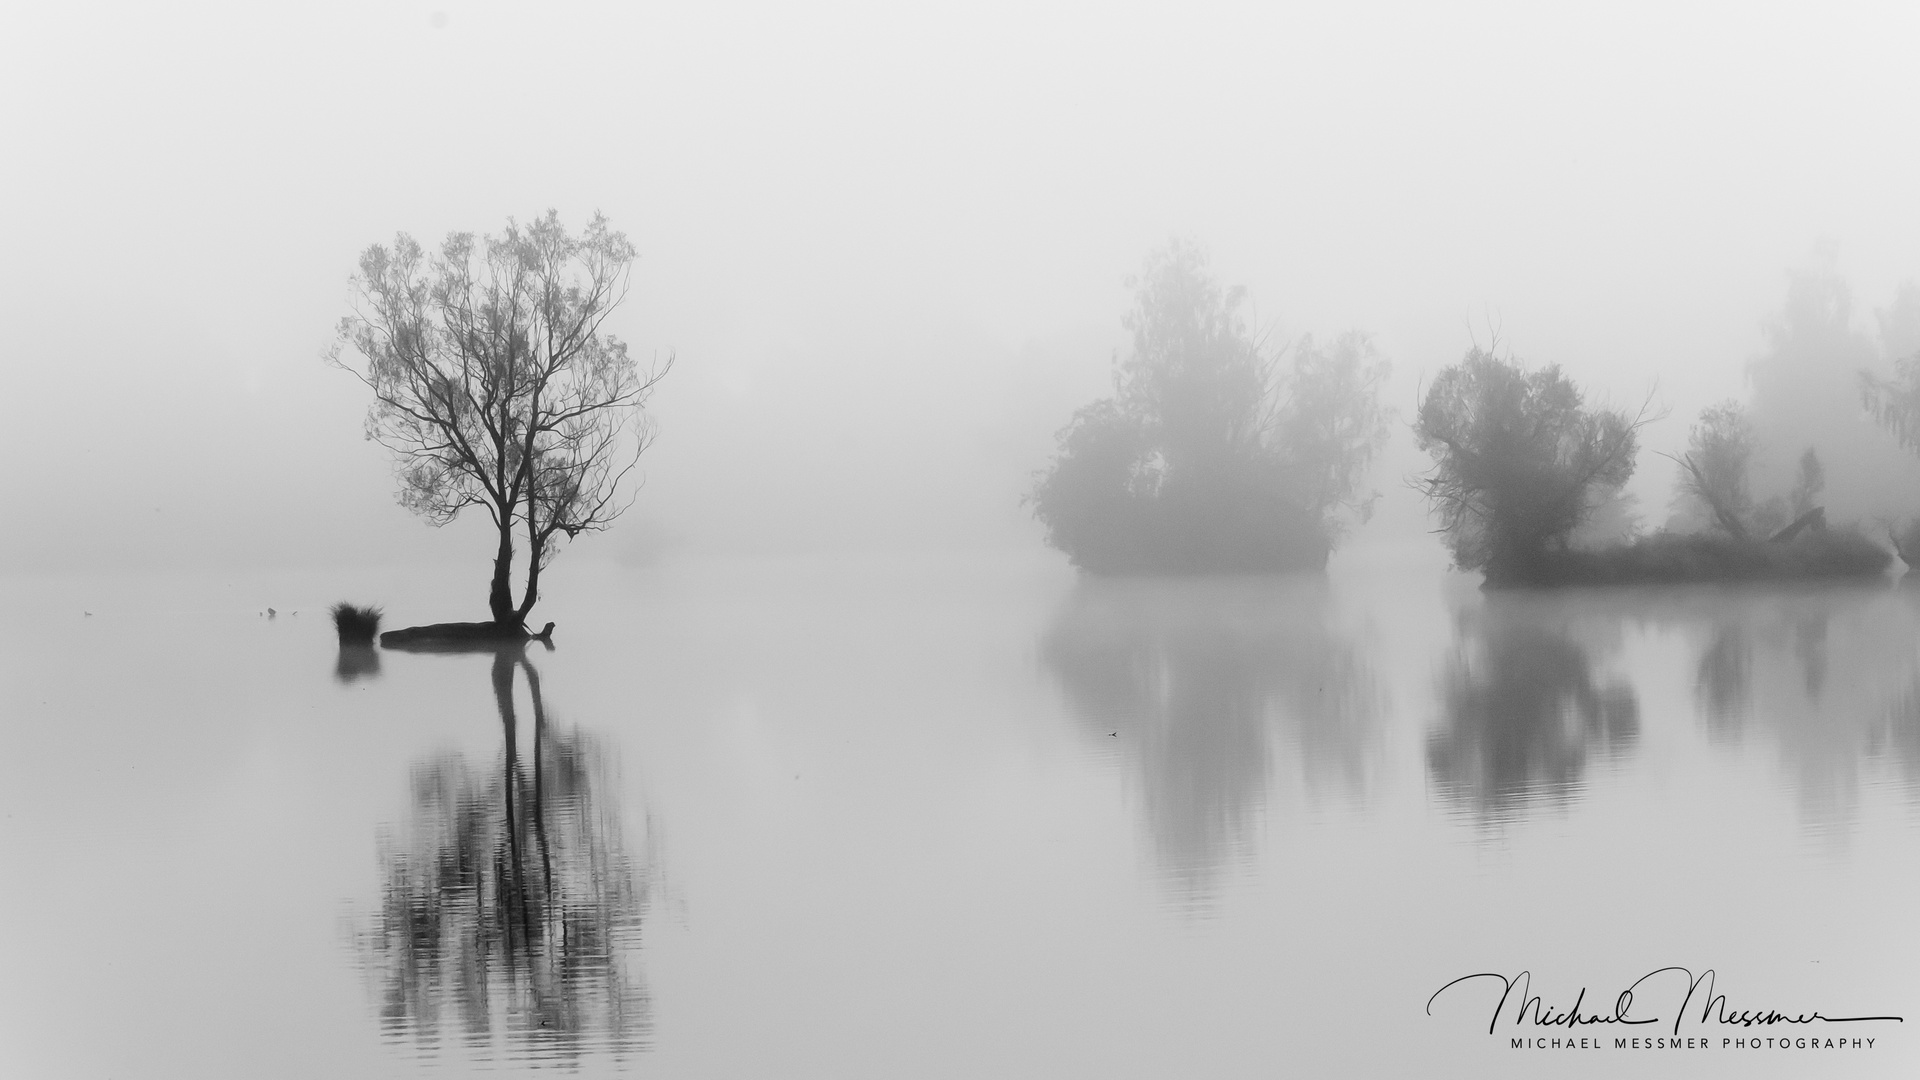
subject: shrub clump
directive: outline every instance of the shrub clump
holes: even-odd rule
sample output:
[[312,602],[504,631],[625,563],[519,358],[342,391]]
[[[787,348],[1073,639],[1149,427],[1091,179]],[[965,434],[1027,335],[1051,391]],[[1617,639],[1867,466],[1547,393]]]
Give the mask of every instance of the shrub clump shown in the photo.
[[1475,347],[1459,363],[1442,371],[1424,397],[1415,430],[1419,447],[1432,455],[1435,467],[1421,481],[1459,568],[1484,570],[1489,582],[1531,578],[1542,565],[1557,564],[1570,539],[1599,506],[1617,498],[1634,471],[1638,429],[1646,423],[1645,408],[1637,415],[1585,405],[1582,391],[1554,365],[1529,372],[1516,361]]
[[1804,534],[1788,542],[1772,542],[1713,534],[1659,533],[1624,544],[1589,551],[1571,550],[1542,553],[1523,563],[1509,565],[1505,574],[1488,573],[1487,586],[1613,585],[1876,577],[1891,564],[1892,553],[1855,530],[1831,530]]
[[1348,516],[1364,521],[1375,495],[1361,491],[1371,461],[1386,439],[1388,421],[1377,392],[1388,371],[1364,334],[1349,333],[1322,347],[1305,337],[1286,350],[1269,349],[1239,315],[1244,291],[1224,288],[1212,277],[1201,249],[1176,241],[1150,256],[1124,324],[1133,334],[1132,354],[1115,360],[1115,394],[1081,408],[1060,435],[1059,455],[1038,478],[1029,499],[1051,545],[1067,554],[1074,566],[1095,574],[1282,572],[1321,569]]
[[345,602],[334,604],[330,610],[341,645],[370,645],[374,642],[383,613],[380,608],[371,606],[361,607]]

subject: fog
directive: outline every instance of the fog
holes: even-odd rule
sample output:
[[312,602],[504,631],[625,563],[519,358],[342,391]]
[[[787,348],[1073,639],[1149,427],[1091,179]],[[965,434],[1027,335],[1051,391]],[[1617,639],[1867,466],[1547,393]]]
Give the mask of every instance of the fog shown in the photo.
[[[405,230],[427,243],[557,209],[571,226],[600,210],[639,247],[631,294],[610,325],[639,355],[678,358],[651,405],[660,432],[637,504],[610,534],[581,541],[571,559],[800,550],[1040,548],[1040,533],[1019,501],[1076,407],[1108,391],[1129,274],[1170,235],[1200,240],[1223,282],[1245,285],[1271,341],[1365,329],[1395,366],[1388,394],[1403,420],[1372,481],[1387,497],[1350,542],[1437,545],[1403,476],[1424,464],[1406,430],[1421,386],[1477,339],[1565,369],[1596,399],[1635,407],[1650,394],[1665,417],[1645,430],[1633,489],[1651,526],[1664,519],[1673,468],[1653,452],[1681,450],[1700,408],[1730,397],[1751,404],[1764,450],[1756,494],[1786,487],[1798,452],[1820,445],[1836,518],[1920,509],[1920,473],[1859,413],[1852,372],[1919,344],[1910,316],[1875,320],[1920,271],[1920,154],[1909,137],[1920,78],[1909,57],[1920,15],[1910,4],[1847,7],[1607,5],[1576,13],[1524,4],[1085,7],[1047,4],[554,5],[446,3],[22,7],[0,42],[8,392],[5,565],[20,569],[481,560],[488,541],[469,522],[433,531],[396,506],[386,454],[361,438],[365,388],[324,362],[360,250]],[[1841,343],[1771,382],[1760,374],[1796,280],[1845,283]]]

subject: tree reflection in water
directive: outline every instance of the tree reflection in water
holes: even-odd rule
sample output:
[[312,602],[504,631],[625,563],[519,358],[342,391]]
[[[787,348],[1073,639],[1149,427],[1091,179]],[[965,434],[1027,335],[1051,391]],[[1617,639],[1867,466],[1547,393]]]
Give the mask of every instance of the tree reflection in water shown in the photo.
[[1914,642],[1920,638],[1920,590],[1890,589],[1880,582],[1863,584],[1683,592],[1646,605],[1649,620],[1683,629],[1700,642],[1694,690],[1707,732],[1714,742],[1726,746],[1772,744],[1798,799],[1803,824],[1841,836],[1857,810],[1865,762],[1890,744],[1898,752],[1903,736],[1903,689],[1916,675]]
[[[1910,649],[1908,668],[1903,686],[1893,692],[1884,713],[1884,730],[1874,749],[1884,751],[1893,759],[1905,798],[1910,805],[1920,804],[1920,654],[1920,650]],[[1910,569],[1896,591],[1902,613],[1911,620],[1920,619],[1920,572]],[[1920,630],[1910,636],[1920,637]]]
[[1713,628],[1711,641],[1703,651],[1697,667],[1695,693],[1710,737],[1721,743],[1737,737],[1751,708],[1751,673],[1753,649],[1752,636],[1744,621],[1723,622]]
[[1313,796],[1334,788],[1358,795],[1364,787],[1381,696],[1359,649],[1333,628],[1323,578],[1250,577],[1174,579],[1085,579],[1076,588],[1041,643],[1042,659],[1059,682],[1086,736],[1137,762],[1146,816],[1162,868],[1190,907],[1210,903],[1220,871],[1245,856],[1257,821],[1275,784],[1295,780]]
[[1631,685],[1623,681],[1596,683],[1587,649],[1553,624],[1536,616],[1522,599],[1490,598],[1485,609],[1462,618],[1460,639],[1442,687],[1444,718],[1427,743],[1427,764],[1444,800],[1489,824],[1518,818],[1541,806],[1562,804],[1578,789],[1592,755],[1614,756],[1631,748],[1639,734],[1639,706]]
[[342,643],[339,647],[334,673],[336,679],[343,684],[350,683],[363,678],[375,678],[381,673],[381,667],[378,651],[371,646]]
[[[537,671],[517,645],[494,653],[492,685],[503,730],[504,755],[491,766],[476,769],[456,753],[415,764],[412,774],[412,815],[406,829],[382,835],[383,903],[361,936],[362,956],[377,988],[383,1033],[431,1052],[451,1037],[480,1055],[498,1052],[497,1036],[504,1036],[507,1057],[569,1063],[592,1051],[621,1057],[648,1047],[651,1002],[628,961],[638,947],[645,890],[623,841],[619,809],[601,750],[591,737],[549,725]],[[534,724],[530,765],[521,761],[514,691],[515,672],[526,674]]]

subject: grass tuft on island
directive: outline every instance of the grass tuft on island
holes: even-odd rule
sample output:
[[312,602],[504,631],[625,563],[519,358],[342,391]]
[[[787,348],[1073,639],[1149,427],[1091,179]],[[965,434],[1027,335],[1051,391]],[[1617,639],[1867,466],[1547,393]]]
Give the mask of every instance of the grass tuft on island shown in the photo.
[[383,613],[380,608],[373,606],[358,606],[345,602],[334,604],[330,610],[341,643],[349,645],[371,645],[375,639]]
[[1488,587],[1590,586],[1870,578],[1884,574],[1894,557],[1883,546],[1853,530],[1832,530],[1802,535],[1784,543],[1719,535],[1660,533],[1601,549],[1549,552],[1497,574],[1490,567],[1485,582]]

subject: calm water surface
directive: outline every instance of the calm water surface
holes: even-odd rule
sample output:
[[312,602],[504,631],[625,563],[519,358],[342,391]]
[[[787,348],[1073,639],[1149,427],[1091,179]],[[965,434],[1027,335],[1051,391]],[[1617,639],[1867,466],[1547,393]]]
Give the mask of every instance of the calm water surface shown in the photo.
[[[340,597],[384,602],[391,626],[473,614],[479,570],[8,579],[0,681],[9,770],[0,791],[7,925],[0,956],[0,1075],[28,1077],[412,1076],[476,1071],[684,1077],[1495,1075],[1916,1075],[1920,1037],[1920,587],[1703,589],[1490,596],[1438,570],[1344,559],[1328,578],[1082,582],[1052,560],[724,561],[646,569],[559,563],[540,616],[558,621],[557,647],[457,655],[339,652],[323,608]],[[1489,1024],[1499,991],[1483,981],[1428,998],[1461,975],[1528,971],[1546,1004],[1604,1013],[1627,984],[1667,964],[1713,970],[1732,1007],[1910,1019],[1748,1031],[1688,1024],[1712,1050],[1611,1050],[1618,1026],[1580,1029],[1606,1051],[1514,1050],[1508,1039],[1570,1032]],[[1873,1050],[1729,1049],[1722,1037],[1875,1038]],[[1645,986],[1644,1012],[1671,1017],[1684,986]]]

